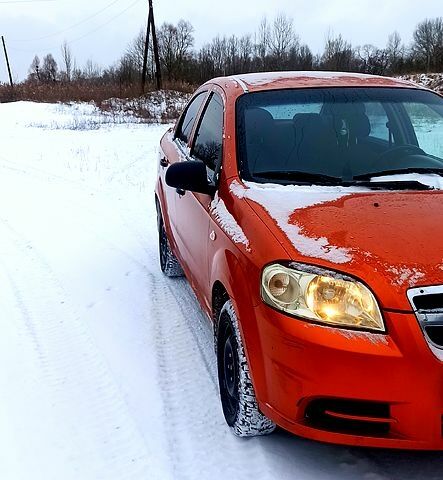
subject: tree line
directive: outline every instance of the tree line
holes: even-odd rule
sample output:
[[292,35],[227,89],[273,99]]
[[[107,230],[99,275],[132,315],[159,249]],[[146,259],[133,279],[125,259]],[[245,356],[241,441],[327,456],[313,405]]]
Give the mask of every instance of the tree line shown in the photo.
[[[283,70],[315,70],[350,71],[381,75],[396,75],[400,74],[443,71],[443,18],[426,19],[416,25],[411,41],[404,43],[397,31],[390,34],[384,47],[380,47],[369,44],[354,46],[340,35],[331,31],[327,34],[323,50],[320,54],[314,54],[308,45],[302,42],[295,29],[293,19],[282,13],[270,20],[264,16],[255,32],[239,36],[217,36],[200,48],[195,48],[194,29],[190,21],[180,20],[176,24],[164,23],[157,30],[162,75],[168,82],[195,85],[217,76],[260,71]],[[105,68],[90,60],[82,68],[78,67],[69,45],[65,42],[61,47],[59,64],[50,53],[41,59],[37,55],[30,66],[28,81],[42,83],[84,81],[107,83],[134,84],[140,81],[142,71],[145,41],[143,28],[130,44],[122,57],[112,66]],[[155,64],[151,48],[148,57],[148,78],[154,80]]]

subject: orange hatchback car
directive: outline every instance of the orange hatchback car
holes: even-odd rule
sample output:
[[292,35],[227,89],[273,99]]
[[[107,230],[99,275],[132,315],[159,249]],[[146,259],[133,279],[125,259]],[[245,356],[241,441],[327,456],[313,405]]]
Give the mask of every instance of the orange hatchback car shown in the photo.
[[402,80],[357,74],[309,72],[287,72],[238,75],[209,81],[196,91],[178,122],[161,140],[156,196],[161,270],[168,276],[186,275],[205,312],[213,321],[221,402],[226,422],[238,436],[250,436],[271,433],[277,425],[297,435],[327,442],[377,447],[443,450],[443,99],[437,94]]

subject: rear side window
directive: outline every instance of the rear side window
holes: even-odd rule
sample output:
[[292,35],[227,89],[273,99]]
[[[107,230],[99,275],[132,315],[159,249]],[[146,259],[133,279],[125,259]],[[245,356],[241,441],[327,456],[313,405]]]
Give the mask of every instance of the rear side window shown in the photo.
[[198,159],[204,162],[209,169],[214,170],[221,163],[222,155],[223,131],[223,103],[221,98],[218,94],[214,93],[204,111],[201,122],[198,128],[195,142],[192,154]]
[[320,113],[322,107],[322,103],[311,103],[307,104],[294,104],[268,105],[263,107],[263,109],[268,111],[272,116],[276,120],[292,120],[295,115],[303,113]]
[[181,121],[177,130],[176,137],[186,144],[188,143],[196,117],[205,98],[207,92],[202,92],[195,97],[188,106],[186,111],[182,117]]
[[366,114],[370,123],[370,136],[382,140],[389,141],[389,120],[385,110],[380,102],[369,102],[364,104],[365,106]]
[[443,110],[441,107],[439,113],[428,105],[421,103],[412,102],[405,104],[405,108],[408,114],[416,135],[419,147],[423,149],[427,154],[442,158],[443,158],[443,144],[442,140],[443,136]]

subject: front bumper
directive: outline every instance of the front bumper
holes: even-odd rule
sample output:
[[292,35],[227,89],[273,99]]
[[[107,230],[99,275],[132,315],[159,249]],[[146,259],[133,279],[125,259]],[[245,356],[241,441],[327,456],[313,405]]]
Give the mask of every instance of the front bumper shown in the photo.
[[[360,446],[438,450],[443,449],[442,423],[443,407],[443,364],[433,354],[427,344],[414,314],[383,312],[389,334],[376,334],[326,327],[291,318],[262,304],[251,310],[246,326],[241,315],[249,362],[257,397],[261,410],[278,425],[295,434],[320,441]],[[388,413],[381,418],[372,417],[372,413],[366,414],[333,410],[337,402],[352,405],[382,406]],[[325,414],[334,416],[334,422],[323,422],[313,418],[310,407],[319,401],[333,406]]]

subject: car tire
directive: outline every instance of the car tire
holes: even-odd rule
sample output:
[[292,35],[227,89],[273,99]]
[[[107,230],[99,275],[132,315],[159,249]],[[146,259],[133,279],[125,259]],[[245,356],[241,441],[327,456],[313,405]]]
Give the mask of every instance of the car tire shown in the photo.
[[223,306],[219,315],[216,338],[216,346],[218,374],[220,394],[223,411],[226,421],[236,436],[243,437],[250,437],[271,434],[277,426],[260,412],[250,375],[249,368],[240,334],[237,317],[231,301],[229,299]]
[[178,260],[172,251],[170,245],[165,229],[163,219],[159,213],[158,225],[159,237],[159,249],[160,267],[162,271],[166,276],[171,277],[180,277],[184,275],[182,268]]

